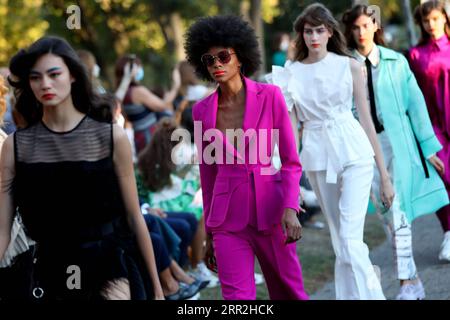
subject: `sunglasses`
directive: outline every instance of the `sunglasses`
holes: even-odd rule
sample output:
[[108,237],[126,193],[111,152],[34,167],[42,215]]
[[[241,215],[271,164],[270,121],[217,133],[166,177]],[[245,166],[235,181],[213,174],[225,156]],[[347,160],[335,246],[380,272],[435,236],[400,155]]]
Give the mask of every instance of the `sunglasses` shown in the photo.
[[231,55],[236,53],[229,52],[229,50],[222,50],[217,53],[217,55],[205,54],[202,55],[201,59],[202,63],[208,67],[210,67],[214,65],[215,64],[215,60],[218,59],[220,63],[225,64],[229,63],[231,59]]

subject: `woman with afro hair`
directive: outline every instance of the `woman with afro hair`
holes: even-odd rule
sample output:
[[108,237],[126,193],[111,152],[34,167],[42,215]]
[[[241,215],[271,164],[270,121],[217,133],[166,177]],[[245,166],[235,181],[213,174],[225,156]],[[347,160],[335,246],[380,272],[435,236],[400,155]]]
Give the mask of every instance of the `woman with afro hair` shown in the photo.
[[[200,18],[187,31],[185,47],[188,60],[202,79],[217,83],[217,89],[212,94],[195,104],[193,108],[193,118],[195,122],[195,139],[199,152],[200,171],[205,221],[207,236],[206,260],[211,269],[216,269],[220,280],[224,299],[256,299],[254,272],[254,257],[257,257],[265,277],[271,299],[309,299],[304,290],[300,264],[296,252],[296,241],[301,238],[301,226],[297,218],[300,211],[299,202],[299,182],[301,175],[301,167],[295,146],[294,135],[285,103],[280,90],[276,86],[254,82],[248,78],[259,68],[261,61],[258,43],[254,31],[247,22],[236,16],[216,16]],[[281,171],[276,171],[270,163],[275,143],[279,146],[282,165]]]

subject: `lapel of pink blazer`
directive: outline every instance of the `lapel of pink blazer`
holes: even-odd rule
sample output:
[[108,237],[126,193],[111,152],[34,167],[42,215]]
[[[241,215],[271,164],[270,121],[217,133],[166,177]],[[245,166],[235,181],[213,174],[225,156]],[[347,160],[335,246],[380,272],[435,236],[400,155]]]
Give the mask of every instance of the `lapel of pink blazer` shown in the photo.
[[250,140],[255,138],[254,135],[257,134],[257,127],[263,108],[260,97],[260,91],[259,93],[260,86],[257,85],[257,83],[247,78],[244,78],[246,86],[246,107],[244,116],[243,127],[244,132],[250,129],[253,129],[249,138],[245,142],[245,146],[247,146]]

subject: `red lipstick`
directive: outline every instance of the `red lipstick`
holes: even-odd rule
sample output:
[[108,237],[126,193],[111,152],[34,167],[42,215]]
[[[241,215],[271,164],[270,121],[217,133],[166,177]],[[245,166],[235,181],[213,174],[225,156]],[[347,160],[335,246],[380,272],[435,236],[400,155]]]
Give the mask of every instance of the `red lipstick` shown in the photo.
[[41,97],[45,100],[49,100],[53,99],[56,95],[54,94],[45,94]]

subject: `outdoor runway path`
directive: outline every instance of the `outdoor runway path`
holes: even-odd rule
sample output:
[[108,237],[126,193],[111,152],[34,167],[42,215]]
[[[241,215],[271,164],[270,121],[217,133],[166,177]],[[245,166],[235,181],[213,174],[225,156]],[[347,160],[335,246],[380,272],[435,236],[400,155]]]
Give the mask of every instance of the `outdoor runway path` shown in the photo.
[[[413,223],[413,246],[416,264],[418,269],[419,275],[424,285],[426,293],[426,299],[431,300],[450,300],[450,263],[444,263],[438,260],[440,245],[443,239],[443,232],[437,217],[433,214],[431,214],[417,219]],[[381,270],[381,279],[383,290],[387,299],[394,299],[399,290],[399,282],[396,278],[396,274],[394,266],[393,253],[390,242],[386,240],[384,243],[371,251],[371,259],[373,264],[379,266]],[[314,300],[335,300],[335,293],[334,282],[329,282],[321,289],[309,297]]]

